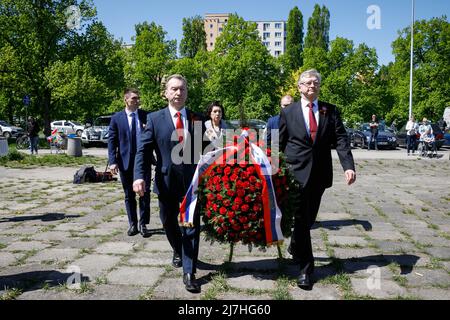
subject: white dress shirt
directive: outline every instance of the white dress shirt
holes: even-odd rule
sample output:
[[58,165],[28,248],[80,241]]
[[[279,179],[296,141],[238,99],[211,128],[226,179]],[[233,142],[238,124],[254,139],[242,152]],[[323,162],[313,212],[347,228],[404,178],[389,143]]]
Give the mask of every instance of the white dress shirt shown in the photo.
[[131,133],[132,125],[132,118],[131,114],[133,113],[135,114],[136,122],[136,138],[139,138],[140,134],[140,123],[138,115],[138,111],[132,112],[126,109],[125,108],[126,115],[127,113],[127,118],[129,126],[130,133]]
[[[310,132],[309,117],[310,110],[308,106],[310,103],[309,101],[302,98],[301,101],[301,105],[303,113],[304,121],[305,119],[305,125],[307,130],[308,136]],[[314,104],[313,109],[317,125],[317,129],[319,126],[319,114],[318,101],[317,99],[312,103]]]
[[176,109],[169,105],[169,109],[173,123],[175,129],[176,129],[176,125],[177,119],[178,118],[177,113],[180,112],[183,123],[184,131],[184,136],[186,139],[188,132],[188,128],[187,113],[185,107],[182,107],[182,109],[178,111]]

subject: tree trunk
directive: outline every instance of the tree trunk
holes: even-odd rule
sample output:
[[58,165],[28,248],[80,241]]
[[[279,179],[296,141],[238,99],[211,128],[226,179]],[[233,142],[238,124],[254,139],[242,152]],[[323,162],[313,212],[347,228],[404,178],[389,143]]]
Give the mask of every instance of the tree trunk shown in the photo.
[[45,89],[43,93],[43,95],[41,103],[41,110],[43,111],[44,123],[44,132],[45,136],[50,136],[51,132],[50,121],[51,123],[51,112],[50,114],[51,108],[51,92],[49,89]]

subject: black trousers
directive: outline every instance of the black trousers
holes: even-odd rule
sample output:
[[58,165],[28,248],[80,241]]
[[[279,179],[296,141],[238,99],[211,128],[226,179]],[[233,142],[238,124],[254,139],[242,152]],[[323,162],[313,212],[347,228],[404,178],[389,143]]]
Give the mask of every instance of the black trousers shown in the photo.
[[176,252],[182,257],[183,265],[183,273],[195,273],[199,249],[200,227],[200,219],[197,211],[194,217],[194,227],[192,228],[183,227],[179,225],[179,220],[180,206],[182,198],[177,199],[159,196],[160,218],[162,223],[168,240],[172,248]]
[[321,201],[322,196],[325,190],[318,182],[318,179],[311,177],[306,186],[301,189],[299,196],[299,203],[298,210],[296,213],[294,225],[294,230],[291,239],[291,251],[295,259],[299,261],[300,265],[300,269],[302,273],[312,273],[314,270],[314,260],[311,239],[310,231],[317,217]]
[[138,221],[137,210],[136,194],[133,190],[133,175],[134,171],[133,167],[132,167],[125,171],[120,171],[120,176],[125,196],[125,204],[128,220],[130,226],[134,225],[138,226],[149,224],[150,218],[150,179],[146,177],[146,188],[145,193],[143,197],[139,197],[139,219]]

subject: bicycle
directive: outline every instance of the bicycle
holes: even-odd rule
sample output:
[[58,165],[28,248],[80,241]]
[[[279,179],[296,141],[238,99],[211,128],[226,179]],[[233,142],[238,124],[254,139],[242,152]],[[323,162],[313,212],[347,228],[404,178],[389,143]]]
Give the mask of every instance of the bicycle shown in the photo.
[[29,136],[25,134],[20,136],[16,139],[16,148],[19,150],[25,150],[30,148],[30,141],[28,137]]

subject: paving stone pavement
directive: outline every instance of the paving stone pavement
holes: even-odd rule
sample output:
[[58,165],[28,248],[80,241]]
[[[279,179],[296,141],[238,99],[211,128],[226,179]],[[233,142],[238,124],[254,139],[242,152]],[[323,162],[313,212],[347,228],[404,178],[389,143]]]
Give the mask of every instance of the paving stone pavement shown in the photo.
[[311,291],[304,291],[296,286],[297,267],[291,263],[286,249],[288,240],[280,248],[285,259],[278,260],[277,247],[260,250],[240,245],[235,247],[232,263],[227,262],[230,246],[201,240],[197,277],[202,285],[201,294],[191,294],[185,290],[181,279],[182,271],[171,266],[171,249],[162,231],[156,198],[152,196],[152,213],[149,228],[155,232],[147,240],[140,236],[128,237],[122,190],[120,183],[72,185],[71,180],[76,168],[58,168],[17,170],[0,167],[1,182],[0,189],[0,295],[3,299],[87,300],[96,299],[130,300],[145,299],[162,300],[166,299],[187,300],[212,299],[243,300],[280,299],[284,300],[377,299],[450,299],[450,193],[448,181],[450,174],[450,163],[448,159],[431,160],[371,159],[366,155],[357,159],[357,183],[346,187],[339,162],[334,159],[334,186],[325,192],[317,221],[312,231],[313,244],[316,260],[315,285]]

